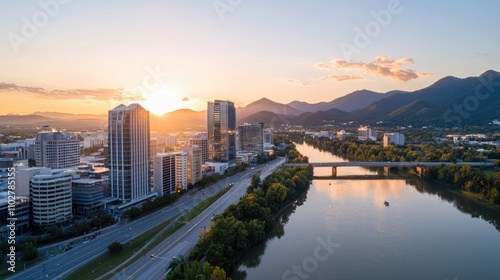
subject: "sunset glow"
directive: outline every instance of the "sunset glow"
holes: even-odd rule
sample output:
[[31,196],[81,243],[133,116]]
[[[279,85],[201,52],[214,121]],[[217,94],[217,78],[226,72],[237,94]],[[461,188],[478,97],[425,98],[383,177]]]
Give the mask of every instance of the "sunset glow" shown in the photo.
[[[215,99],[232,100],[239,108],[264,97],[280,103],[288,103],[295,100],[313,103],[333,100],[360,89],[382,92],[394,90],[412,91],[426,87],[446,76],[465,77],[478,75],[489,69],[499,70],[500,56],[496,48],[500,43],[499,38],[491,35],[489,27],[500,24],[497,13],[499,2],[491,1],[479,6],[475,1],[457,4],[448,0],[430,4],[417,1],[378,0],[353,3],[346,1],[287,1],[224,1],[223,9],[209,1],[119,1],[47,1],[54,4],[48,12],[42,1],[25,1],[1,1],[0,6],[0,49],[2,65],[0,69],[0,94],[8,99],[15,95],[17,101],[0,108],[0,114],[27,114],[42,110],[75,113],[103,114],[120,104],[141,103],[153,113],[160,114],[181,108],[203,111],[207,101]],[[142,89],[132,93],[124,89]],[[160,93],[154,91],[165,85]]]
[[172,93],[165,89],[160,88],[152,91],[147,96],[145,101],[138,102],[146,109],[152,113],[157,115],[161,115],[170,112],[183,108],[183,106],[181,98]]

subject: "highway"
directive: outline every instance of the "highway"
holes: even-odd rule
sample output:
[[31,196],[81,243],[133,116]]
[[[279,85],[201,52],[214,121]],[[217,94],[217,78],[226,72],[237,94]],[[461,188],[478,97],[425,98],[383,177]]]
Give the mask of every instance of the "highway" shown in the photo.
[[[209,228],[214,213],[219,214],[223,212],[229,205],[237,203],[242,196],[246,193],[246,189],[251,181],[251,174],[247,174],[242,180],[234,180],[235,184],[231,190],[225,194],[195,218],[178,231],[134,263],[112,278],[116,280],[120,279],[143,279],[147,280],[154,279],[165,279],[165,270],[172,259],[177,256],[186,254],[197,242],[203,228]],[[250,169],[251,173],[258,171],[262,171],[260,176],[261,180],[270,174],[284,162],[284,159],[278,159],[266,165],[260,166]]]
[[[221,200],[226,199],[225,203],[235,203],[245,192],[251,176],[255,172],[266,168],[266,165],[262,165],[248,168],[243,172],[220,181],[202,191],[194,192],[189,192],[181,197],[176,203],[137,220],[129,222],[121,222],[120,224],[101,230],[101,234],[94,239],[81,244],[70,250],[61,254],[51,256],[47,253],[57,249],[57,245],[56,247],[43,250],[44,261],[24,271],[19,268],[15,275],[9,278],[26,280],[37,279],[62,279],[76,269],[107,251],[107,246],[115,241],[125,243],[152,228],[158,224],[170,219],[174,219],[186,212],[205,199],[216,193],[229,184],[235,183],[234,188],[230,191],[232,198],[228,199],[229,194],[227,194],[210,207],[210,211],[218,211],[223,208],[212,208],[220,203]],[[208,212],[206,211],[185,227],[178,231],[176,236],[188,229],[187,232],[193,232],[189,242],[196,242],[197,238],[193,240],[192,236],[198,236],[201,231],[189,230],[187,226],[193,227],[195,224],[197,230],[201,230],[201,226],[209,226],[210,217],[203,217]],[[188,243],[179,243],[174,249],[167,252],[183,252],[187,251]],[[269,164],[275,166],[281,165],[284,159],[278,159]],[[208,223],[202,222],[198,223],[201,216],[208,220]],[[89,270],[89,279],[96,279],[92,275]],[[157,261],[163,259],[158,258],[153,260]],[[269,172],[263,172],[264,175]]]

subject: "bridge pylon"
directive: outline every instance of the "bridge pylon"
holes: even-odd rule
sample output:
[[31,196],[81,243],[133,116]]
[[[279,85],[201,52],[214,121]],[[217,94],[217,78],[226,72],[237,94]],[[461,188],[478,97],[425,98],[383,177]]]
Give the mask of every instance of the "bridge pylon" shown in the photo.
[[419,177],[422,178],[423,178],[424,172],[424,167],[422,166],[416,166],[416,170],[418,174]]

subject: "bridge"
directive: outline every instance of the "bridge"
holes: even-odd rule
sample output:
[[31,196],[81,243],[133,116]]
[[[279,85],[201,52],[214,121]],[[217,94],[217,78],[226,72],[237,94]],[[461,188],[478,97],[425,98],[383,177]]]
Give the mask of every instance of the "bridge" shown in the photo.
[[410,168],[415,168],[420,177],[423,177],[423,172],[425,167],[448,165],[455,164],[459,166],[464,165],[468,165],[472,167],[492,167],[495,165],[490,162],[456,162],[458,163],[450,162],[385,162],[361,162],[347,161],[343,162],[327,162],[305,163],[286,163],[282,165],[286,167],[302,166],[306,166],[310,165],[314,167],[332,167],[332,173],[331,178],[337,177],[337,167],[383,167],[385,172],[388,174],[391,168],[403,167]]

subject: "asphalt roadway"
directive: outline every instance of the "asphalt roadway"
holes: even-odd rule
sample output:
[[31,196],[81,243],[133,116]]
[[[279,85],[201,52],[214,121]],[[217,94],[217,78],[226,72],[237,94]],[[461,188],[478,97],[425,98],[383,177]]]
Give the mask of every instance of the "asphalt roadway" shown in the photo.
[[261,180],[271,173],[283,163],[284,159],[278,159],[270,163],[249,169],[250,173],[245,172],[242,179],[232,181],[236,184],[229,191],[195,218],[144,256],[112,278],[113,280],[130,279],[143,279],[147,280],[154,279],[164,279],[166,274],[166,269],[173,258],[177,256],[186,254],[197,242],[201,233],[204,228],[209,228],[213,214],[221,214],[229,205],[237,203],[242,196],[246,193],[246,188],[250,185],[252,172],[261,171]]
[[[209,227],[213,213],[220,213],[228,206],[237,202],[246,192],[246,188],[250,183],[251,175],[258,171],[262,171],[261,178],[265,177],[282,164],[285,159],[279,158],[271,163],[247,168],[247,170],[225,179],[207,188],[203,191],[193,192],[184,195],[175,203],[151,214],[131,222],[123,222],[108,228],[103,229],[95,239],[89,240],[62,254],[51,255],[47,252],[57,250],[59,245],[51,247],[46,247],[40,251],[44,257],[44,261],[24,271],[17,266],[15,275],[9,278],[26,280],[37,279],[63,279],[76,269],[107,251],[108,245],[115,241],[125,243],[161,223],[170,219],[174,219],[185,213],[205,199],[211,196],[230,184],[235,183],[232,189],[203,212],[150,252],[116,276],[112,279],[160,279],[164,277],[165,270],[172,257],[186,253],[197,241],[203,227]],[[93,271],[89,271],[88,279],[96,279],[92,275]],[[151,258],[152,253],[155,257]]]

